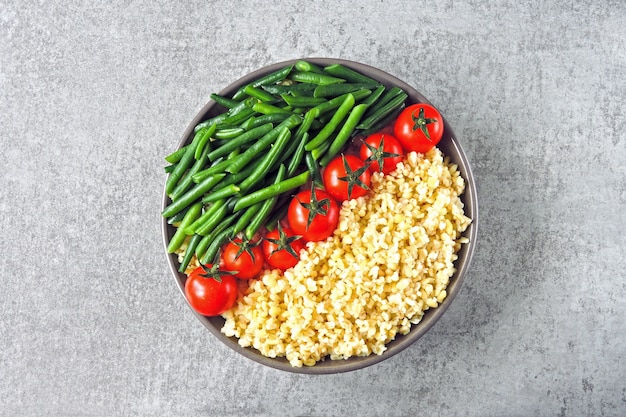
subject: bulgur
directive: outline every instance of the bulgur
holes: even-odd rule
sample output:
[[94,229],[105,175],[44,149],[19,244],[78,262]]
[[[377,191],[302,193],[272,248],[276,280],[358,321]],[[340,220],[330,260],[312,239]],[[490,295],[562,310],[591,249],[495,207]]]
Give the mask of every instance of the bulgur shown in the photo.
[[394,339],[397,333],[407,334],[412,324],[418,323],[427,309],[437,307],[447,297],[446,288],[455,270],[453,263],[462,243],[468,242],[461,235],[472,221],[464,215],[463,204],[459,197],[464,191],[465,184],[455,165],[448,162],[436,147],[425,154],[410,153],[394,172],[387,175],[373,174],[371,191],[367,196],[344,202],[341,208],[339,224],[333,236],[322,242],[309,242],[300,254],[301,258],[297,265],[283,273],[278,270],[267,270],[250,285],[235,307],[223,314],[225,321],[222,331],[225,335],[238,337],[240,346],[251,346],[267,357],[284,356],[294,367],[311,366],[327,357],[338,359],[384,353],[387,343]]

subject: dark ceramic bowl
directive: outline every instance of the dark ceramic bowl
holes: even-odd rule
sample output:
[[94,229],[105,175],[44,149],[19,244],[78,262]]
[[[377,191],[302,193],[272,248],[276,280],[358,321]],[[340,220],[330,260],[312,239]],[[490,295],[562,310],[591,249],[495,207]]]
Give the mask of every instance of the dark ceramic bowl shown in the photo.
[[[261,364],[285,371],[309,374],[327,374],[351,371],[375,364],[396,354],[414,343],[428,331],[446,311],[460,290],[471,260],[476,244],[478,213],[476,187],[469,163],[452,129],[444,115],[445,130],[444,135],[437,147],[457,165],[466,183],[466,189],[462,199],[466,216],[472,219],[472,223],[464,233],[470,242],[461,246],[455,266],[457,270],[451,279],[447,291],[447,297],[437,308],[427,310],[419,324],[414,325],[408,335],[399,335],[387,345],[387,350],[381,355],[372,354],[366,357],[353,357],[346,360],[328,360],[322,361],[311,367],[294,368],[285,358],[267,358],[254,349],[241,347],[235,337],[226,337],[220,330],[225,320],[220,317],[206,317],[198,314],[190,308],[197,318],[215,337],[235,351]],[[388,87],[397,86],[406,91],[409,96],[407,104],[418,102],[430,103],[425,97],[409,85],[389,74],[370,66],[355,62],[338,59],[318,58],[305,58],[309,62],[322,66],[338,63],[353,69],[382,83]],[[230,97],[239,87],[297,61],[293,60],[278,63],[262,68],[247,75],[233,83],[219,93]],[[194,128],[199,122],[217,115],[220,107],[210,100],[194,118],[186,129],[178,146],[181,147],[190,142],[193,137]],[[184,299],[184,287],[186,276],[178,272],[178,261],[175,255],[168,254],[167,259],[171,271]],[[162,231],[165,248],[175,231],[163,218]],[[163,210],[170,201],[164,191],[162,205]]]

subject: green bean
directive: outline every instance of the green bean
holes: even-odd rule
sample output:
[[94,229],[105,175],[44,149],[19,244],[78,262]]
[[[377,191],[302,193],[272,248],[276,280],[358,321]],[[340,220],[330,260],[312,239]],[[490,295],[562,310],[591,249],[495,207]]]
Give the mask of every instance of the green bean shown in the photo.
[[216,131],[214,135],[214,139],[226,140],[235,138],[245,132],[246,131],[242,128],[239,127],[235,128],[229,128],[221,130]]
[[184,273],[193,257],[196,248],[203,238],[204,237],[200,235],[194,234],[189,240],[187,247],[180,265],[178,269],[179,272]]
[[[323,126],[319,119],[314,119],[311,124],[310,128],[314,130],[318,130],[322,128]],[[314,109],[311,109],[310,112]]]
[[249,130],[255,122],[257,119],[257,117],[253,115],[254,116],[252,116],[241,123],[239,127],[240,127],[245,130]]
[[239,102],[236,106],[229,110],[228,109],[227,117],[218,124],[223,125],[221,124],[229,125],[236,125],[246,120],[254,113],[250,111],[250,108],[257,99],[249,98]]
[[270,122],[263,125],[247,131],[244,133],[213,150],[208,155],[208,159],[213,161],[220,157],[224,156],[245,144],[262,136],[269,132],[273,129],[273,125]]
[[234,100],[235,105],[227,111],[227,117],[219,124],[235,124],[239,123],[243,120],[248,118],[250,114],[249,109],[251,105],[257,99],[249,97],[240,101]]
[[357,90],[355,92],[342,95],[334,98],[314,107],[310,111],[314,112],[316,118],[325,113],[331,110],[333,110],[339,107],[349,94],[350,94],[354,97],[355,103],[365,98],[371,94],[371,90]]
[[289,140],[284,149],[278,156],[274,161],[268,171],[268,175],[277,171],[281,164],[285,164],[287,166],[292,156],[298,147],[299,143],[292,139]]
[[320,74],[312,72],[293,71],[290,75],[290,77],[293,81],[310,83],[320,85],[326,85],[331,84],[342,83],[346,81],[343,79],[324,74]]
[[305,153],[305,146],[308,140],[309,135],[308,132],[305,132],[297,147],[293,156],[287,168],[287,176],[290,177],[293,175],[301,163]]
[[176,168],[177,164],[175,163],[164,167],[164,172],[167,174],[171,173]]
[[299,127],[294,136],[294,140],[298,143],[304,134],[304,133],[308,132],[315,122],[316,114],[318,114],[311,109],[304,114],[303,120]]
[[293,108],[300,107],[312,107],[318,105],[327,101],[324,97],[312,97],[304,96],[296,97],[286,94],[282,94],[281,96],[284,101],[290,106],[295,107]]
[[210,125],[207,129],[203,130],[203,133],[200,137],[195,151],[194,158],[197,160],[199,160],[206,146],[208,148],[207,144],[213,135],[214,135],[218,125]]
[[309,172],[306,171],[296,176],[289,178],[278,183],[269,186],[244,196],[237,200],[233,209],[233,212],[235,212],[272,197],[299,187],[305,184],[309,177]]
[[[216,125],[216,131],[220,131],[232,129],[243,129],[240,124],[231,124],[221,123]],[[214,139],[210,142],[214,142],[216,138],[212,138]]]
[[234,174],[238,173],[245,166],[257,156],[261,151],[270,146],[276,139],[283,127],[291,129],[298,125],[302,122],[302,117],[295,115],[291,115],[272,130],[256,141],[253,145],[240,155],[226,168],[227,172]]
[[193,177],[194,182],[200,182],[205,178],[217,174],[222,173],[234,163],[239,159],[242,158],[242,153],[230,159],[221,160],[217,159],[215,164],[210,167],[203,170],[195,174]]
[[191,206],[189,210],[188,210],[172,238],[171,238],[167,248],[167,253],[172,253],[179,249],[183,243],[186,237],[185,228],[190,224],[196,220],[199,215],[202,208],[202,204],[198,202]]
[[384,127],[388,125],[397,118],[402,111],[405,107],[404,104],[399,107],[377,122],[373,124],[370,128],[362,130],[357,130],[354,132],[358,132],[359,135],[367,137],[368,136],[379,131]]
[[354,96],[350,93],[346,95],[346,97],[330,120],[318,133],[305,147],[308,152],[318,147],[336,130],[339,125],[346,117],[354,106],[355,102]]
[[256,169],[258,163],[256,160],[246,166],[246,168],[239,172],[235,174],[231,174],[226,176],[219,184],[220,187],[224,187],[231,184],[238,184],[250,175],[254,169]]
[[227,160],[231,160],[235,159],[239,154],[240,156],[241,150],[238,148],[237,148],[233,150],[227,155]]
[[261,208],[263,205],[263,201],[252,206],[248,207],[245,211],[239,218],[234,228],[233,232],[235,235],[240,232],[244,230],[248,225]]
[[277,224],[287,213],[289,206],[287,203],[291,198],[290,194],[283,197],[281,196],[275,205],[270,215],[265,222],[265,226],[268,231],[272,231],[276,226]]
[[367,129],[371,128],[374,124],[382,119],[390,113],[396,109],[403,105],[408,96],[405,92],[392,99],[375,113],[372,114],[363,120],[357,127],[359,129]]
[[212,241],[210,238],[212,233],[205,236],[199,235],[197,236],[201,236],[201,240],[200,241],[194,250],[197,259],[200,260],[203,256],[206,251],[207,248]]
[[252,107],[253,111],[267,115],[267,114],[282,113],[291,113],[290,111],[273,105],[268,103],[262,102],[256,102]]
[[171,200],[175,200],[177,199],[190,188],[194,185],[193,176],[198,172],[206,165],[207,161],[207,155],[210,147],[205,147],[200,156],[194,163],[184,176],[179,182],[172,192],[170,196]]
[[370,95],[363,100],[361,104],[365,104],[369,106],[372,106],[381,96],[384,92],[386,88],[385,87],[381,85],[374,90],[371,95]]
[[248,131],[252,129],[260,126],[267,123],[280,123],[291,115],[286,112],[284,113],[277,113],[263,114],[259,116],[248,119],[245,123],[240,126]]
[[269,93],[274,95],[289,94],[295,95],[301,93],[308,94],[312,94],[317,86],[316,84],[308,83],[296,83],[288,85],[273,85],[263,86],[262,88]]
[[206,251],[209,246],[214,240],[217,235],[230,226],[237,215],[232,215],[227,217],[209,233],[204,236],[196,248],[195,251],[197,259],[202,259]]
[[271,103],[277,101],[275,97],[271,94],[260,88],[250,85],[244,86],[244,92],[251,97],[255,98],[264,102]]
[[367,90],[371,90],[375,88],[378,88],[379,84],[359,83],[343,83],[341,84],[319,85],[314,91],[313,96],[314,98],[335,97],[340,95],[354,92],[363,89]]
[[184,217],[184,216],[188,210],[188,208],[186,209],[181,211],[175,215],[171,217],[167,220],[167,223],[171,225],[176,225],[176,226],[181,222]]
[[400,95],[405,93],[404,91],[397,87],[393,87],[383,94],[377,102],[372,104],[368,110],[367,115],[366,113],[366,118],[373,114],[377,112],[385,105],[391,100]]
[[240,102],[236,100],[233,100],[215,93],[214,93],[209,96],[215,101],[215,102],[229,109],[231,109],[237,106]]
[[186,145],[173,152],[167,156],[165,158],[166,161],[172,164],[174,164],[180,161],[186,150],[190,145]]
[[208,177],[184,194],[178,199],[166,207],[162,214],[165,217],[170,217],[181,211],[200,198],[207,191],[216,185],[226,174],[218,174],[213,176]]
[[201,264],[206,264],[210,263],[214,261],[218,253],[220,248],[227,240],[233,236],[233,232],[234,226],[230,226],[215,236],[215,237],[207,249],[201,260]]
[[196,258],[199,260],[201,259],[206,251],[207,248],[212,241],[211,236],[213,232],[212,233],[205,236],[199,235],[197,235],[202,237],[195,249]]
[[192,180],[196,183],[198,183],[207,178],[216,174],[223,173],[228,165],[230,164],[230,161],[224,160],[221,158],[217,160],[210,167],[198,172],[192,176]]
[[[284,93],[282,94],[287,94],[294,97],[301,97],[299,98],[306,97],[313,97],[314,89],[305,88],[307,89],[303,89],[300,91],[296,90],[288,93]],[[299,85],[305,85],[303,84],[296,84]],[[310,84],[314,86],[316,85],[312,84]]]
[[187,169],[191,164],[194,158],[195,153],[195,149],[202,134],[202,132],[196,132],[192,141],[190,145],[186,149],[185,153],[181,158],[174,170],[169,175],[166,181],[166,192],[169,196],[176,186],[178,182]]
[[350,82],[355,83],[377,83],[376,81],[368,77],[341,64],[331,64],[331,65],[324,67],[324,71],[332,75],[332,76],[339,77],[345,79]]
[[334,156],[338,154],[344,146],[359,122],[368,107],[366,104],[360,104],[354,107],[343,126],[341,128],[332,142],[325,156],[321,159],[320,163],[322,166],[326,166]]
[[[290,73],[294,65],[290,65],[283,68],[260,78],[249,84],[255,87],[261,87],[276,83],[286,78]],[[233,96],[233,100],[241,100],[245,95],[245,91],[244,93],[245,86],[237,91]]]
[[[278,198],[278,194],[262,202],[259,210],[251,221],[250,221],[245,229],[245,234],[248,239],[252,239],[254,235],[265,221],[268,217],[274,206]],[[281,165],[278,171],[275,179],[273,185],[280,183],[283,179],[285,174],[286,169],[284,165]]]
[[324,186],[319,167],[317,162],[313,157],[312,153],[307,153],[305,157],[305,161],[312,181],[314,183],[321,188],[325,187]]
[[[295,107],[291,109],[291,113],[301,115],[305,112],[307,111],[307,109],[303,107]],[[288,106],[286,107],[290,107],[292,106]]]
[[224,120],[224,123],[240,124],[244,122],[250,118],[254,116],[255,112],[250,108],[248,108],[237,114]]
[[308,127],[302,128],[306,121],[306,115],[304,119],[305,119],[296,132],[293,136],[293,138],[290,142],[278,161],[272,167],[270,171],[274,171],[280,163],[284,163],[288,159],[294,154],[303,141],[302,140],[303,135],[307,133]]
[[227,206],[230,212],[232,213],[235,205],[238,200],[239,197],[231,197],[227,202]]
[[241,189],[245,191],[249,189],[263,178],[269,171],[273,164],[277,161],[288,142],[291,137],[291,131],[283,126],[276,140],[269,151],[265,156],[252,174],[243,181],[240,185]]
[[194,231],[196,233],[204,236],[211,232],[226,216],[229,212],[228,207],[225,203],[224,205],[219,206],[205,222],[198,226]]
[[202,198],[202,203],[207,203],[215,201],[223,198],[232,196],[236,194],[240,191],[240,187],[239,187],[234,184],[229,184],[208,194]]
[[350,93],[354,96],[355,102],[359,103],[359,102],[372,94],[372,91],[367,89],[360,89]]
[[326,152],[329,148],[331,144],[332,140],[328,140],[323,143],[318,147],[312,150],[311,154],[316,161],[320,159]]
[[336,113],[332,112],[328,112],[319,116],[316,120],[317,121],[321,124],[320,125],[319,129],[323,128],[331,119],[334,115]]
[[210,167],[203,170],[197,173],[192,176],[192,180],[197,183],[201,182],[208,177],[218,174],[223,173],[226,169],[233,161],[227,160],[217,160],[215,164]]
[[197,124],[194,129],[194,132],[198,132],[198,131],[207,127],[213,124],[218,124],[223,122],[228,116],[228,112],[224,112],[219,114],[218,115]]
[[312,72],[320,74],[324,74],[324,70],[320,67],[314,64],[307,61],[302,60],[298,60],[295,64],[295,66],[296,70],[304,72]]
[[207,208],[194,222],[190,224],[186,227],[185,232],[188,235],[194,234],[198,229],[212,217],[213,217],[218,210],[222,207],[226,205],[226,200],[225,199],[216,201]]
[[[217,165],[222,163],[227,159],[230,159],[227,157],[230,157],[230,153],[226,158],[226,159],[224,157],[219,158],[214,161],[211,161],[209,168],[216,168],[217,170]],[[208,154],[207,157],[208,159]]]

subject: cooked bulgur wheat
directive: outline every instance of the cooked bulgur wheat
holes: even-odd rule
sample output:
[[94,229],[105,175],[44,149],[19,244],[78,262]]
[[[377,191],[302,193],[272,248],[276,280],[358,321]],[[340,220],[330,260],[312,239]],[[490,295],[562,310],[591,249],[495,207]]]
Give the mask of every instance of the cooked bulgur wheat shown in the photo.
[[397,333],[407,334],[412,324],[418,323],[427,309],[437,307],[446,297],[446,287],[455,270],[453,263],[460,246],[468,240],[460,235],[472,221],[464,215],[463,205],[459,197],[463,192],[465,184],[455,165],[449,163],[435,147],[425,155],[410,153],[394,172],[388,175],[374,174],[369,196],[344,202],[341,208],[339,224],[333,236],[322,242],[310,242],[300,253],[301,259],[297,265],[283,273],[277,270],[265,270],[258,279],[253,280],[234,308],[223,314],[226,321],[221,331],[228,336],[236,336],[241,346],[252,346],[265,356],[272,357],[284,356],[294,367],[311,366],[324,358],[338,359],[384,353],[387,343],[394,339]]

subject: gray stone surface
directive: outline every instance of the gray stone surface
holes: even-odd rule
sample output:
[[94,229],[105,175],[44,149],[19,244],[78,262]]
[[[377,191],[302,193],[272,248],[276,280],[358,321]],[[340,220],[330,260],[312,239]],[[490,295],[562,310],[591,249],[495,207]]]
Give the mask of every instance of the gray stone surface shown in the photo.
[[[0,416],[467,416],[626,416],[625,230],[626,216],[626,3],[622,1],[537,1],[339,2],[247,2],[205,1],[25,2],[0,0],[0,227],[4,254],[0,259]],[[190,120],[212,94],[249,71],[274,62],[308,56],[347,58],[376,66],[412,84],[439,107],[452,124],[474,167],[480,201],[480,243],[462,291],[441,321],[413,347],[376,366],[342,375],[309,377],[267,369],[223,347],[192,317],[167,269],[159,228],[163,156],[173,149]]]

